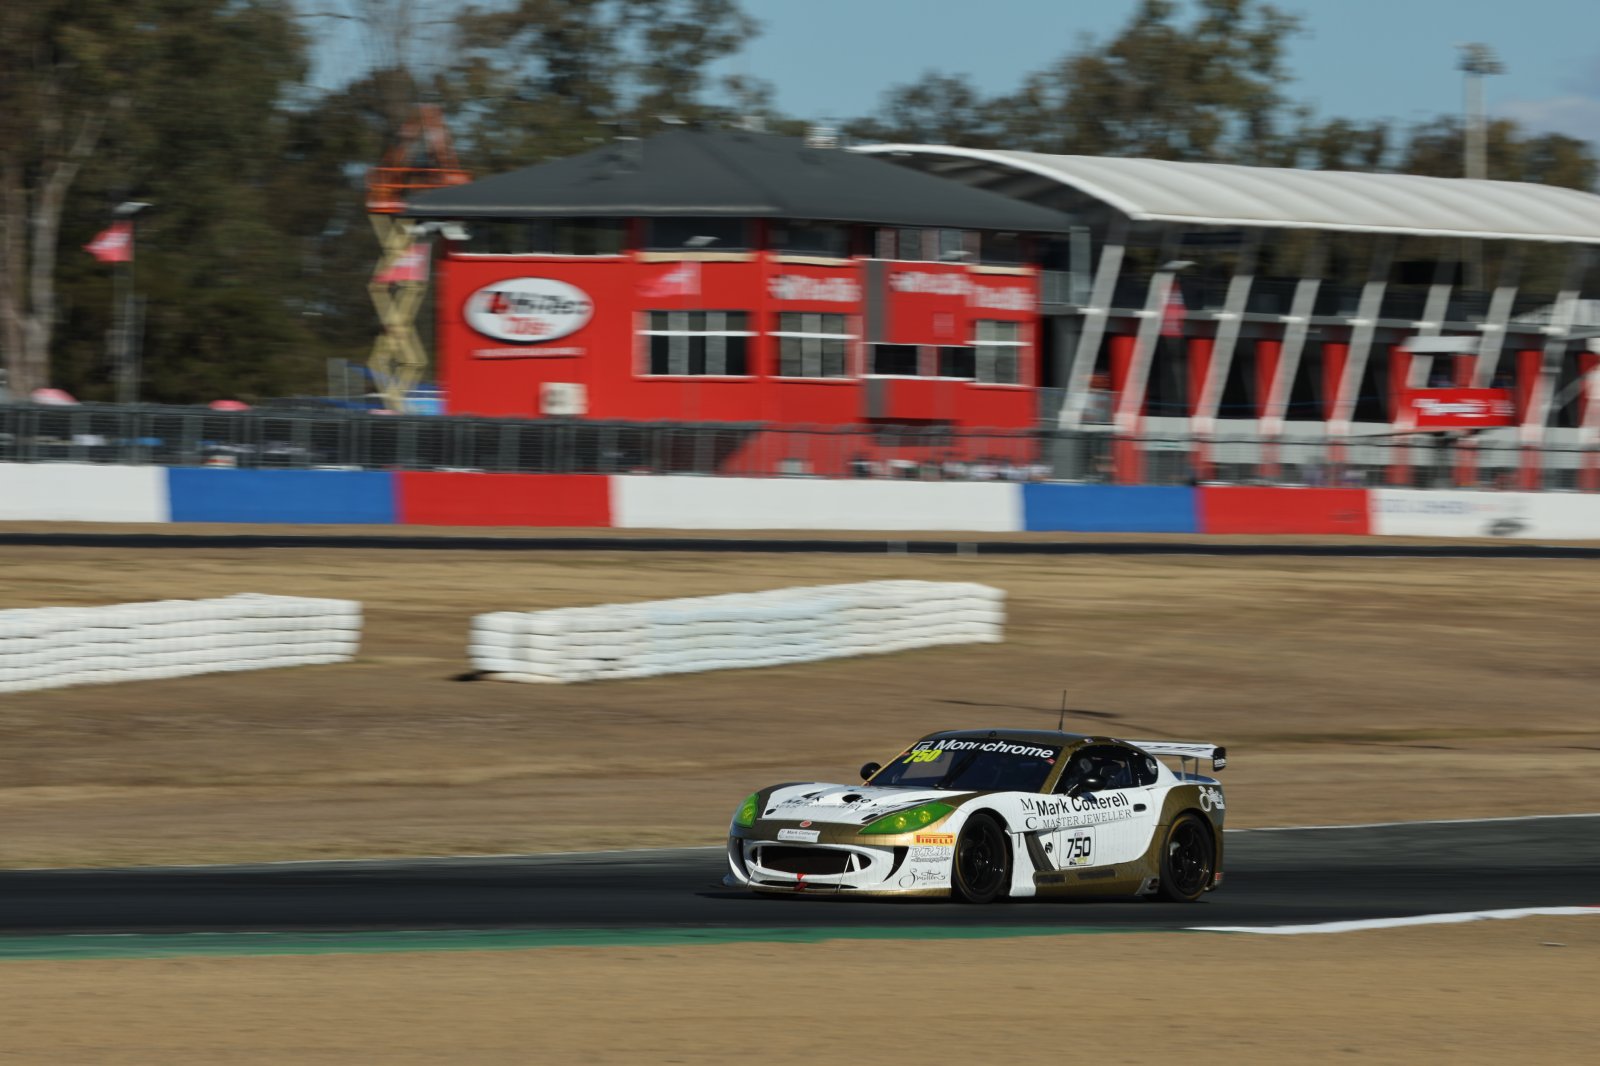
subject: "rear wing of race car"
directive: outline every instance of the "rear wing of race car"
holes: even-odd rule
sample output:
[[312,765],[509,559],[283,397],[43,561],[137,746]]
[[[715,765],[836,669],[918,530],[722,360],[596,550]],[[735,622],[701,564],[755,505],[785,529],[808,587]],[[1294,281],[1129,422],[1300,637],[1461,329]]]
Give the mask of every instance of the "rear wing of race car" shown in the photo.
[[1207,743],[1160,741],[1128,740],[1127,743],[1155,756],[1177,757],[1182,760],[1194,760],[1209,759],[1214,771],[1220,771],[1226,767],[1226,751],[1224,747]]

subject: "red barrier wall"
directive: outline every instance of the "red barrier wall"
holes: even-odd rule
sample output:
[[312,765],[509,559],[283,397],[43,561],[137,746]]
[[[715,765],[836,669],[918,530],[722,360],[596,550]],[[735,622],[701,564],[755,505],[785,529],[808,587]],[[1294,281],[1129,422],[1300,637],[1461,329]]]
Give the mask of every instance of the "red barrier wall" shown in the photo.
[[602,475],[548,475],[436,472],[404,472],[397,474],[398,519],[401,524],[434,525],[568,527],[607,527],[611,526],[610,479]]
[[1255,487],[1203,487],[1198,490],[1198,506],[1201,531],[1208,534],[1341,534],[1365,535],[1371,532],[1367,491],[1362,489]]

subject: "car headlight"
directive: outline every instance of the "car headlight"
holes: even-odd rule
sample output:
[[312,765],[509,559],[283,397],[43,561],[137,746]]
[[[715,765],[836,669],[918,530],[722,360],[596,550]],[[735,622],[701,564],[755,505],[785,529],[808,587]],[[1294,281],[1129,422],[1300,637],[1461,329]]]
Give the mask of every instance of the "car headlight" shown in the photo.
[[735,825],[746,829],[752,827],[758,815],[760,807],[758,798],[760,793],[752,793],[743,803],[738,810],[735,819]]
[[861,835],[872,835],[895,834],[913,831],[925,827],[951,813],[955,808],[948,804],[932,802],[882,817],[866,825],[857,832]]

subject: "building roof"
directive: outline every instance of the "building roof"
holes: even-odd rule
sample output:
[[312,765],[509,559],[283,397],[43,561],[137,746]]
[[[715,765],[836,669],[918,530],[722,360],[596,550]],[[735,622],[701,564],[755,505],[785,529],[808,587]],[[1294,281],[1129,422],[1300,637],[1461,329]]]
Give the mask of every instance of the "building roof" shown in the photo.
[[758,217],[1050,233],[1067,231],[1072,221],[1058,211],[937,178],[870,157],[836,149],[809,148],[801,139],[749,132],[679,130],[641,141],[618,141],[591,152],[418,195],[404,212],[405,216],[441,219],[559,217]]
[[1024,198],[1061,202],[1048,194],[1068,188],[1105,204],[1133,220],[1184,224],[1316,229],[1415,235],[1600,244],[1600,196],[1572,189],[1527,183],[1333,171],[1318,171],[1143,159],[1061,155],[929,145],[885,144],[856,148],[860,153],[883,156],[925,172]]

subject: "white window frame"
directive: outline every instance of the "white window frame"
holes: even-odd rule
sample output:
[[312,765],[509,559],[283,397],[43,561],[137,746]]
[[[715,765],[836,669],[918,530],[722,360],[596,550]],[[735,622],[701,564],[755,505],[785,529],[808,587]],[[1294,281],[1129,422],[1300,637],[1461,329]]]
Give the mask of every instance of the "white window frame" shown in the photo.
[[[1025,336],[1025,324],[1014,320],[996,319],[981,319],[973,322],[973,340],[969,343],[974,350],[975,362],[975,374],[971,380],[976,384],[1016,387],[1023,385],[1024,363],[1024,350],[1029,346]],[[1011,349],[1014,357],[1014,380],[1007,381],[996,380],[995,369],[997,357],[1003,349]],[[984,326],[1001,325],[1015,328],[1016,340],[1000,340],[983,337]]]
[[[784,316],[793,315],[803,318],[813,315],[818,317],[833,316],[844,320],[846,332],[835,332],[776,329],[769,335],[778,339],[774,378],[801,381],[830,381],[851,379],[857,376],[852,365],[859,335],[849,331],[853,316],[840,312],[794,311],[779,311],[778,324],[782,327]],[[823,354],[820,341],[839,340],[845,342],[844,359],[842,371],[839,375],[821,374]],[[797,339],[802,342],[801,361],[802,372],[798,374],[784,372],[783,339]],[[806,365],[811,358],[805,351],[805,341],[818,341],[814,359],[818,373],[805,373]]]
[[[641,338],[661,336],[684,339],[681,345],[669,344],[669,366],[681,361],[682,371],[669,369],[667,373],[655,373],[652,368],[652,341],[643,341],[642,365],[639,376],[656,379],[677,378],[703,379],[712,378],[743,380],[753,378],[754,343],[746,344],[746,368],[743,374],[726,373],[726,349],[721,354],[724,371],[716,374],[710,371],[712,354],[708,343],[707,350],[707,372],[698,375],[688,369],[690,349],[689,337],[735,337],[756,338],[759,334],[752,330],[705,329],[671,328],[673,316],[707,315],[743,314],[748,322],[752,312],[732,309],[681,309],[649,309],[641,311],[643,328],[637,331]],[[669,328],[660,330],[649,328],[655,314],[667,314]]]

